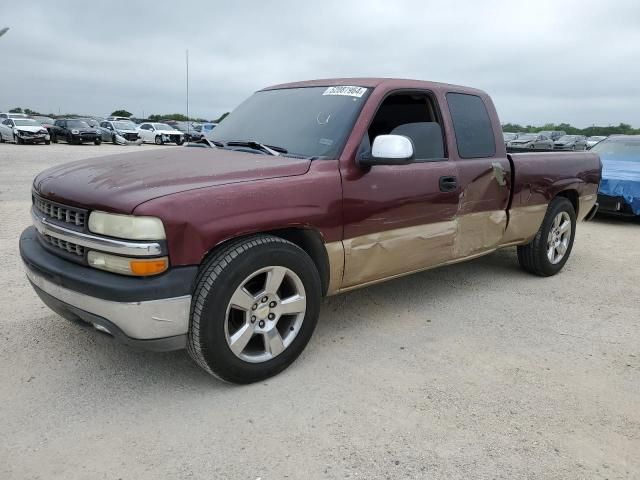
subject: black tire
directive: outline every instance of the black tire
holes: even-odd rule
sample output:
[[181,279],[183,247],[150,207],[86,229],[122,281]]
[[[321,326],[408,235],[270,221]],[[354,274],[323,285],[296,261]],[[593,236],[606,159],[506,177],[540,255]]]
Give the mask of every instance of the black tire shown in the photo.
[[[576,214],[572,203],[566,197],[555,197],[549,205],[541,226],[533,240],[529,244],[517,247],[517,255],[520,266],[526,271],[533,274],[541,276],[551,276],[557,274],[563,267],[570,256],[575,236],[576,226]],[[562,212],[566,212],[569,216],[571,223],[571,233],[567,249],[563,257],[558,263],[554,264],[550,261],[547,255],[547,240],[553,225],[554,219]]]
[[0,135],[0,143],[4,143],[5,141],[1,134]]
[[24,144],[24,140],[20,137],[14,134],[14,140],[17,145],[22,145]]
[[176,144],[179,146],[183,145],[185,143],[184,139],[181,138],[176,141]]
[[56,135],[53,132],[51,135],[51,142],[56,143],[58,143],[58,139]]
[[72,135],[71,134],[67,134],[66,139],[67,143],[70,144],[75,144],[75,142]]
[[[316,326],[322,297],[320,277],[312,259],[301,249],[292,243],[280,238],[268,235],[258,235],[235,241],[222,248],[204,264],[197,279],[191,306],[190,325],[188,336],[187,349],[190,355],[203,369],[221,380],[242,384],[260,381],[277,374],[294,362],[306,346]],[[289,346],[274,358],[258,363],[250,363],[238,357],[232,352],[226,339],[225,328],[227,309],[231,296],[247,277],[267,266],[282,266],[294,271],[305,287],[306,309],[299,331]]]
[[116,139],[116,135],[114,134],[112,134],[111,140],[113,144],[117,144]]
[[98,146],[101,145],[102,141],[101,139],[96,139],[94,142],[94,144]]
[[45,145],[50,145],[51,141],[52,140],[45,140]]
[[155,144],[158,145],[163,145],[164,143],[164,142],[161,136],[159,135],[158,134],[155,138]]

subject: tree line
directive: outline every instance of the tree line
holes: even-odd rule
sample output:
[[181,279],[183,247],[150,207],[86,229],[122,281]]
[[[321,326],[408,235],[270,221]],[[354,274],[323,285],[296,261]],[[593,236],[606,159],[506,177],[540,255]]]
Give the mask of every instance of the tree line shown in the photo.
[[543,131],[563,131],[570,135],[599,136],[607,136],[615,134],[636,135],[640,135],[640,129],[634,129],[630,124],[621,123],[616,126],[611,125],[607,126],[592,126],[581,129],[566,123],[556,124],[552,123],[548,123],[542,126],[538,126],[528,125],[524,126],[512,123],[506,123],[502,125],[503,131],[516,133],[521,132],[529,132],[533,133]]

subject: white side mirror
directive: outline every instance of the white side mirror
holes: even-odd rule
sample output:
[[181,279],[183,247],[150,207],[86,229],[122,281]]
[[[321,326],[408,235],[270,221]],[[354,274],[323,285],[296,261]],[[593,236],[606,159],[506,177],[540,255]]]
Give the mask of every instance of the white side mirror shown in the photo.
[[371,158],[361,159],[360,163],[366,165],[403,165],[412,163],[414,156],[414,148],[413,143],[410,138],[402,135],[378,135],[373,142]]

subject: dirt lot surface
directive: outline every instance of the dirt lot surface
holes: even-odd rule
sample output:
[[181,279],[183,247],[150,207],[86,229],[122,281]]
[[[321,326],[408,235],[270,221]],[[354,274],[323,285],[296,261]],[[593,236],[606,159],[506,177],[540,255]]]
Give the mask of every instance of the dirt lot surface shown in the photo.
[[299,360],[282,374],[263,383],[240,387],[220,383],[195,366],[184,351],[165,354],[140,353],[114,343],[107,336],[65,321],[45,308],[27,283],[18,254],[18,235],[29,223],[30,186],[33,176],[44,168],[79,158],[158,147],[74,146],[20,146],[4,144],[0,146],[0,470],[1,479],[306,479],[310,478],[425,479],[527,478],[531,479],[640,478],[640,223],[604,218],[579,225],[573,255],[561,274],[543,280],[520,271],[513,248],[471,262],[423,273],[325,300],[316,334]]

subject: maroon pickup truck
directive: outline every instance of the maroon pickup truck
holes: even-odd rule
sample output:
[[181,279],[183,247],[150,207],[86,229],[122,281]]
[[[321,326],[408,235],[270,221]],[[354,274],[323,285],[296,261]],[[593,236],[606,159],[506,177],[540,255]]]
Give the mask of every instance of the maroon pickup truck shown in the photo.
[[569,258],[578,221],[594,215],[602,165],[593,153],[506,153],[495,105],[487,94],[476,89],[421,81],[381,79],[333,79],[278,85],[256,92],[216,128],[208,145],[130,153],[65,164],[40,173],[33,182],[32,226],[24,231],[19,242],[28,278],[43,301],[63,317],[83,320],[125,343],[153,350],[186,349],[196,362],[208,372],[229,382],[255,382],[280,372],[295,360],[310,340],[324,297],[423,270],[479,257],[499,248],[517,246],[519,264],[527,271],[544,277],[558,273]]

